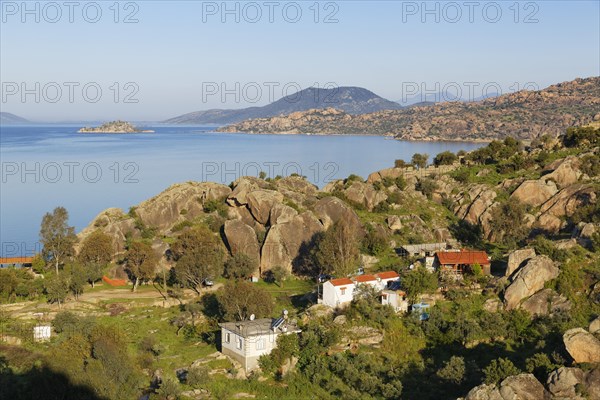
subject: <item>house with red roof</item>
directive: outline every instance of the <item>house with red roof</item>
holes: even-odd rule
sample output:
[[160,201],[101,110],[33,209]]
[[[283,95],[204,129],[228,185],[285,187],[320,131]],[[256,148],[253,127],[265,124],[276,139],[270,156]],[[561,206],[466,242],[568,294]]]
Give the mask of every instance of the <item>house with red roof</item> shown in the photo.
[[435,253],[434,268],[443,272],[447,272],[461,275],[465,272],[472,270],[473,266],[477,264],[481,267],[484,275],[491,275],[491,262],[490,258],[485,251],[465,250],[458,250],[456,251],[440,251]]
[[399,280],[399,275],[394,271],[387,271],[374,274],[369,274],[359,275],[352,278],[347,278],[331,279],[323,284],[321,304],[333,307],[343,306],[353,301],[355,289],[360,285],[369,285],[373,287],[378,291],[386,289],[390,282]]

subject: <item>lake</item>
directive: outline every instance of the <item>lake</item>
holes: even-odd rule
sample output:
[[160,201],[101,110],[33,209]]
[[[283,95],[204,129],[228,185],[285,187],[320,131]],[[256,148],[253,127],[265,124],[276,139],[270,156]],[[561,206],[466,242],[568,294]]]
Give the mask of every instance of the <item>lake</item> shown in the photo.
[[189,181],[213,181],[228,184],[243,175],[257,176],[261,170],[272,177],[299,173],[321,188],[332,179],[344,178],[354,173],[365,178],[372,172],[393,166],[395,159],[409,160],[414,153],[427,153],[432,157],[443,151],[472,150],[482,145],[477,143],[397,141],[375,136],[258,135],[213,133],[214,127],[188,126],[148,126],[156,133],[144,134],[77,134],[80,125],[33,125],[29,126],[0,126],[0,158],[2,170],[0,197],[0,239],[2,256],[25,256],[39,250],[38,235],[42,215],[58,206],[63,206],[69,211],[71,224],[79,231],[104,209],[118,206],[126,211],[132,206],[159,193],[174,183]]

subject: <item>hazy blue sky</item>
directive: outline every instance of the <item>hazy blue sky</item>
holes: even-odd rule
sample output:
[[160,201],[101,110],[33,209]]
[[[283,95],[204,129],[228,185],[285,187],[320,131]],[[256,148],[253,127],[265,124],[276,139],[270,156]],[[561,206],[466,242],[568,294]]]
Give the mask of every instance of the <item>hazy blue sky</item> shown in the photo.
[[[458,85],[467,97],[470,81],[482,85],[474,90],[474,96],[480,96],[483,84],[493,89],[496,82],[505,93],[530,83],[541,88],[557,82],[600,75],[600,2],[595,1],[467,2],[338,1],[334,2],[227,2],[226,7],[234,12],[225,15],[223,2],[177,1],[149,1],[119,2],[115,8],[113,1],[76,2],[70,23],[69,9],[63,2],[27,2],[30,14],[25,13],[21,2],[1,1],[0,76],[2,83],[1,109],[33,120],[48,121],[121,118],[133,120],[160,120],[195,110],[263,105],[284,95],[283,86],[287,85],[290,95],[295,88],[330,83],[340,86],[361,86],[393,101],[422,84],[430,91]],[[222,99],[219,86],[223,82],[233,93],[239,81],[239,102],[232,93]],[[130,13],[138,22],[122,23]],[[32,92],[21,99],[23,84]],[[127,94],[139,103],[125,102]],[[103,91],[101,97],[94,94],[97,86]],[[87,83],[88,99],[81,92]],[[69,84],[73,89],[73,98],[69,100]],[[103,13],[96,18],[96,4]],[[425,15],[424,6],[433,11]]]

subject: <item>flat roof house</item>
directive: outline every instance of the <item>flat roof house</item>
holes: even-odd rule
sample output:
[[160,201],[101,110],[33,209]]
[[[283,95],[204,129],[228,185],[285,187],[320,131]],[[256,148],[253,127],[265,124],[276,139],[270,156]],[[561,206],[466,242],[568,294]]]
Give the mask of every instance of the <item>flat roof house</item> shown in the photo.
[[458,251],[438,251],[435,255],[434,267],[444,272],[449,272],[461,275],[466,271],[470,270],[473,265],[477,264],[481,266],[484,274],[488,276],[491,272],[491,262],[489,257],[485,251],[462,250]]
[[276,347],[277,337],[282,334],[295,334],[300,332],[297,326],[287,320],[287,316],[284,311],[284,316],[276,319],[268,318],[235,322],[230,322],[218,324],[221,328],[221,352],[239,362],[245,370],[247,372],[258,367],[258,360],[261,355],[268,354]]

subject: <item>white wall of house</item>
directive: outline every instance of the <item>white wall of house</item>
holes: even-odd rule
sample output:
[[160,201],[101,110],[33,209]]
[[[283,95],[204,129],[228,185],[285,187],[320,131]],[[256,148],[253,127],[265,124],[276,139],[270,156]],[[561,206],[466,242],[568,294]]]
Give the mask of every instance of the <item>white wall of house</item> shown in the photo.
[[334,286],[329,280],[323,284],[322,304],[326,305],[330,307],[337,307],[348,303],[352,301],[353,297],[353,293],[355,288],[355,284],[350,284],[338,286]]
[[403,298],[398,292],[394,291],[385,291],[382,293],[381,302],[384,305],[389,305],[393,307],[396,312],[408,312],[408,301]]
[[245,338],[222,327],[221,337],[222,353],[227,355],[238,361],[246,371],[252,370],[258,366],[258,359],[261,355],[270,353],[276,346],[276,340],[279,333],[271,330],[261,334]]

